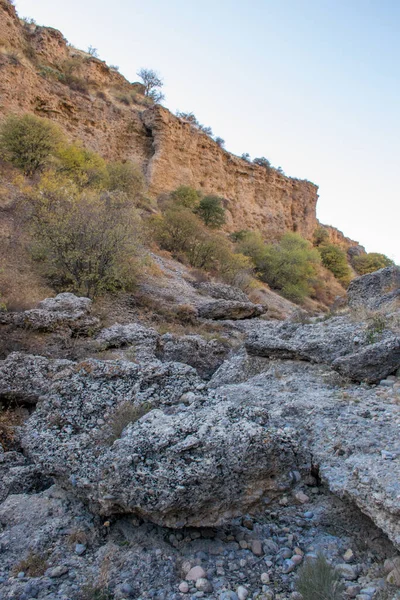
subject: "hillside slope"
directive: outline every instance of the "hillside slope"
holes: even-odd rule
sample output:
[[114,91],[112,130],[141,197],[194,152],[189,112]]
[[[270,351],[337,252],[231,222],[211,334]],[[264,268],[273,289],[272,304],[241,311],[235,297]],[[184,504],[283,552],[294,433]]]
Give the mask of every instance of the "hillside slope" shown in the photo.
[[[28,112],[54,120],[61,125],[70,138],[79,140],[108,159],[130,159],[140,164],[146,176],[151,197],[156,197],[183,184],[224,197],[227,211],[226,230],[260,229],[267,239],[275,239],[288,231],[295,231],[310,240],[318,223],[316,216],[318,189],[312,182],[287,177],[274,169],[266,169],[248,162],[220,148],[215,141],[186,122],[174,116],[164,107],[157,105],[149,106],[149,102],[142,94],[142,84],[131,84],[114,68],[108,67],[105,62],[70,46],[59,31],[21,21],[8,0],[0,0],[0,7],[0,119],[10,112]],[[329,231],[332,241],[346,249],[357,244],[332,227]]]

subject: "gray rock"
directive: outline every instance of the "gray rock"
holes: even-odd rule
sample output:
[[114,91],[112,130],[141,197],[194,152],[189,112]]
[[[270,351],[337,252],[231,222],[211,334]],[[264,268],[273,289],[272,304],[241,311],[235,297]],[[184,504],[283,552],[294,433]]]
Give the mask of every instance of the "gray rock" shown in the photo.
[[195,287],[206,295],[217,299],[230,300],[247,303],[249,300],[246,294],[239,288],[230,285],[217,282],[202,282],[194,285]]
[[48,298],[39,303],[37,308],[21,312],[0,312],[0,324],[12,324],[17,327],[22,327],[31,329],[36,331],[49,332],[59,330],[66,330],[83,335],[91,334],[99,325],[99,319],[90,315],[92,301],[88,298],[78,297],[70,293],[62,293],[53,298]]
[[258,322],[248,328],[248,336],[245,344],[248,354],[253,355],[274,358],[305,360],[320,363],[324,362],[329,363],[341,356],[353,353],[357,346],[354,342],[354,338],[365,339],[364,325],[352,322],[345,316],[331,318],[325,321],[308,324],[293,323],[288,321],[280,322]]
[[396,371],[400,364],[400,338],[394,337],[383,340],[365,347],[355,353],[342,357],[336,359],[332,364],[333,368],[345,376],[355,381],[361,382],[374,383],[378,382],[385,377]]
[[265,312],[266,308],[260,305],[257,305],[250,302],[243,302],[231,300],[222,300],[222,299],[200,305],[198,309],[199,317],[207,319],[218,320],[237,320],[251,318],[259,316]]
[[390,266],[357,278],[352,281],[348,287],[347,294],[349,306],[353,308],[365,308],[371,310],[376,310],[384,308],[400,308],[400,266]]
[[100,331],[96,338],[96,342],[100,349],[119,348],[125,346],[133,346],[136,358],[140,361],[145,360],[154,360],[158,341],[160,337],[156,330],[151,328],[147,328],[137,323],[131,323],[123,325],[117,323]]
[[162,336],[159,344],[157,356],[164,361],[172,361],[181,362],[190,365],[195,368],[201,377],[206,378],[210,378],[223,362],[227,356],[229,351],[229,346],[216,339],[206,340],[202,337],[198,335],[177,336],[172,334],[166,334]]

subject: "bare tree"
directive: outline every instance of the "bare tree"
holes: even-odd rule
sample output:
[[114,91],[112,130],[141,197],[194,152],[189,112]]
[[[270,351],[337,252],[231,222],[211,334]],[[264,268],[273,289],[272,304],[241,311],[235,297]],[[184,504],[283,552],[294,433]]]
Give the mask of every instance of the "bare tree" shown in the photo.
[[162,79],[158,75],[155,71],[151,69],[142,68],[136,73],[142,80],[145,90],[144,95],[152,99],[156,103],[161,102],[165,97],[161,90],[163,83]]

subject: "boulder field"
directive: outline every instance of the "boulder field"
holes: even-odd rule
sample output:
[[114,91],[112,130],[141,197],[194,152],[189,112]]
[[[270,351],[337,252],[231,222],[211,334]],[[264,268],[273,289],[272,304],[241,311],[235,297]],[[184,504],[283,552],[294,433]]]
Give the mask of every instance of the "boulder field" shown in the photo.
[[[180,598],[189,593],[208,598],[294,598],[295,571],[305,557],[322,550],[341,570],[348,597],[373,598],[386,576],[377,570],[379,561],[395,581],[395,563],[382,564],[400,548],[400,309],[398,291],[399,267],[390,267],[355,280],[348,290],[348,306],[337,315],[274,321],[261,318],[257,307],[249,319],[235,309],[222,321],[225,333],[242,342],[230,347],[222,340],[193,335],[163,334],[139,322],[101,327],[101,321],[91,315],[90,301],[66,293],[42,302],[37,309],[2,316],[2,323],[54,332],[57,326],[90,338],[91,356],[79,361],[14,352],[0,362],[0,398],[5,407],[24,406],[28,416],[18,429],[15,448],[0,449],[0,549],[6,559],[0,570],[0,593],[7,598],[69,598],[89,580],[99,579],[103,561],[109,562],[110,584],[115,598],[146,597]],[[197,317],[201,320],[220,318],[221,304],[251,305],[246,298],[225,287],[220,292],[213,288]],[[48,566],[36,579],[37,595],[24,591],[30,582],[29,566],[12,573],[13,561],[28,551],[46,553]],[[379,549],[357,546],[357,531],[369,539],[379,540]],[[118,360],[100,360],[101,352],[116,347],[120,353]],[[152,573],[151,558],[164,561],[158,579]],[[22,533],[33,528],[35,520],[37,530],[28,543]],[[342,558],[347,550],[359,555],[355,560]],[[147,557],[142,553],[147,540],[151,552]],[[127,547],[125,559],[118,543],[125,542]],[[62,535],[72,538],[69,549]],[[115,558],[107,558],[114,545]]]

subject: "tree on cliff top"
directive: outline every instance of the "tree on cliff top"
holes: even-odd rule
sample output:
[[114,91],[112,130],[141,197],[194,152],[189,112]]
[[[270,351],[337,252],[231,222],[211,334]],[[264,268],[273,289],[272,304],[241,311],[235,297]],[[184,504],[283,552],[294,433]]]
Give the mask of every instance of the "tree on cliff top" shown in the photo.
[[160,103],[165,97],[161,90],[163,86],[163,81],[155,71],[151,69],[142,68],[136,73],[142,80],[145,89],[144,94],[145,96],[150,98],[156,103]]

